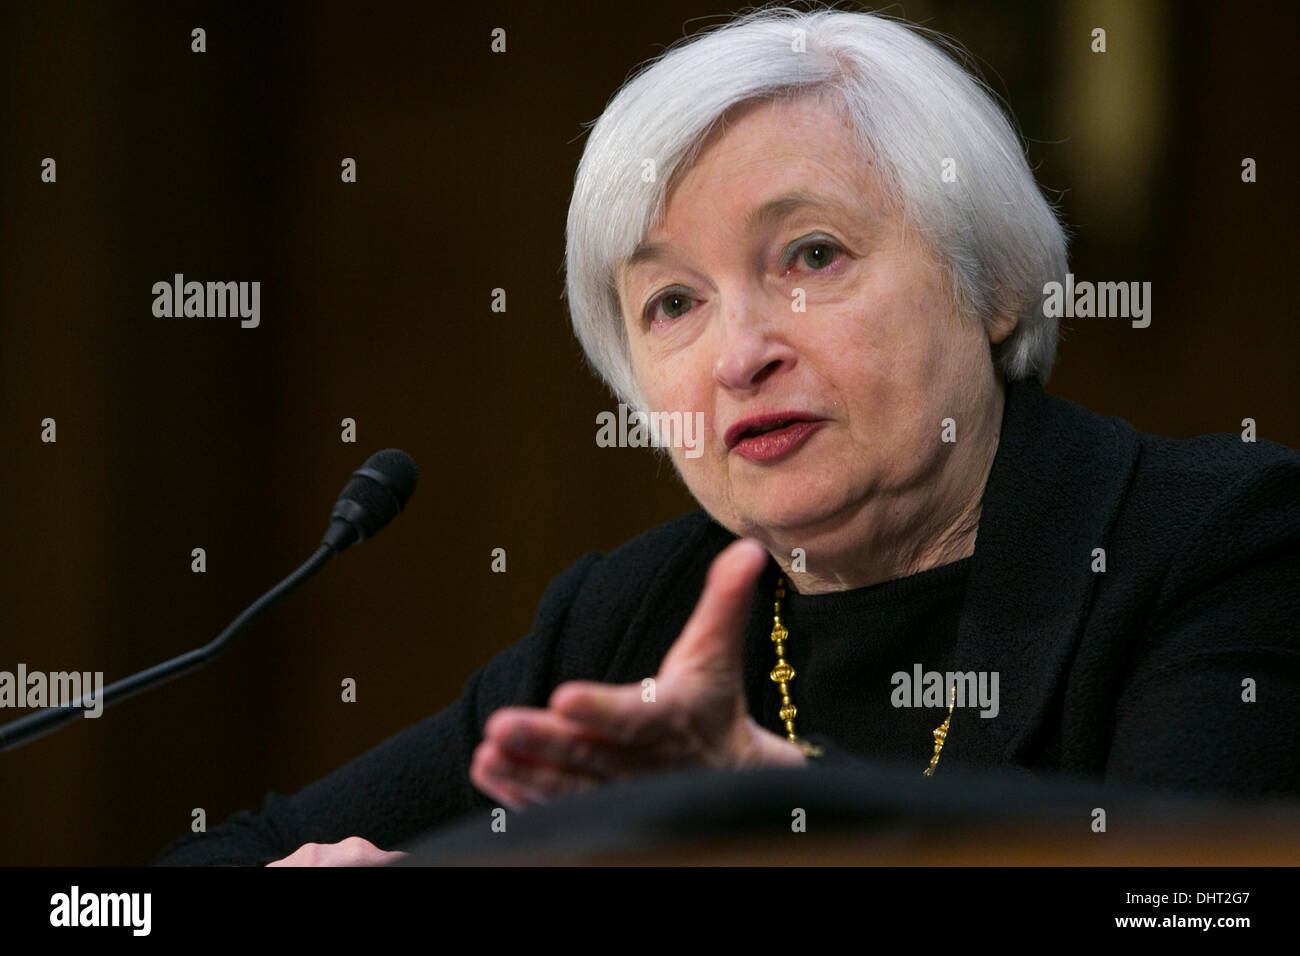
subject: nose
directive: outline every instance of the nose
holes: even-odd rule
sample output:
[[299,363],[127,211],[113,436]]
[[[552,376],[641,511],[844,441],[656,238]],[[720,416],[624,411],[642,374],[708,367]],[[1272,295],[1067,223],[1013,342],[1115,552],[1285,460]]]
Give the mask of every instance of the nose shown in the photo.
[[719,352],[713,370],[715,380],[729,389],[742,390],[753,389],[772,377],[779,369],[793,364],[794,354],[792,348],[772,334],[774,324],[763,319],[756,308],[742,307],[736,310],[721,323]]

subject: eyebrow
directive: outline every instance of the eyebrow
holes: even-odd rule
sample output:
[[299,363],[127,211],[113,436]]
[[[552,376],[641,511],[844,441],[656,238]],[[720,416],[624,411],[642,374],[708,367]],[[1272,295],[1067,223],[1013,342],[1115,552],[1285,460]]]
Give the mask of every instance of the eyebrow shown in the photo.
[[[806,208],[819,208],[843,215],[848,214],[849,210],[843,203],[808,191],[795,189],[769,200],[752,210],[746,217],[746,229],[751,232],[776,225],[796,212]],[[668,247],[665,243],[645,241],[639,244],[621,266],[624,276],[638,265],[650,261],[661,260],[667,257]]]

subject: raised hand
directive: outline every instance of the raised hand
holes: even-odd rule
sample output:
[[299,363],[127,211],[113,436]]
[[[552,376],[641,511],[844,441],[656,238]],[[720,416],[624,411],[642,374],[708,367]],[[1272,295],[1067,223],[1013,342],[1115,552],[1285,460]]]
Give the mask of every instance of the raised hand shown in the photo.
[[614,685],[575,680],[556,687],[546,708],[505,707],[490,715],[471,765],[470,778],[476,787],[514,810],[545,801],[555,795],[585,789],[622,776],[696,766],[718,767],[799,766],[806,762],[801,750],[787,739],[758,726],[749,715],[743,687],[742,644],[750,594],[766,562],[766,552],[757,541],[742,538],[720,553],[711,565],[701,597],[682,632],[665,657],[655,681],[655,700],[646,700],[642,684]]

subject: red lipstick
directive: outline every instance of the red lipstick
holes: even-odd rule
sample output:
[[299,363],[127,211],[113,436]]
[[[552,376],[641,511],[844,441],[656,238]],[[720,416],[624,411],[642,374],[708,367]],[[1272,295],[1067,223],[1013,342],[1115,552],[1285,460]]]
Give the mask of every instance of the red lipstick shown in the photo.
[[802,411],[780,411],[750,417],[734,424],[727,429],[724,435],[724,442],[728,449],[745,458],[756,461],[772,461],[787,455],[798,449],[825,421]]

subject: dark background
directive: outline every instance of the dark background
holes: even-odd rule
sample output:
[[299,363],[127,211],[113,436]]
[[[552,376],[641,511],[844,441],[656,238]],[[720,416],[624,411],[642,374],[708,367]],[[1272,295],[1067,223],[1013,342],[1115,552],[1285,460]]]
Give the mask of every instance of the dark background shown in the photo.
[[[250,601],[308,557],[348,473],[378,448],[403,447],[421,466],[421,485],[405,515],[364,548],[347,552],[207,669],[0,757],[0,864],[145,864],[204,807],[210,827],[273,790],[287,794],[452,701],[471,671],[526,632],[545,583],[586,551],[608,549],[695,504],[651,451],[597,448],[595,414],[617,406],[584,366],[561,299],[565,214],[586,128],[636,64],[737,9],[724,3],[665,1],[619,7],[583,3],[369,4],[10,4],[0,15],[0,496],[0,670],[103,670],[107,683],[210,640]],[[1254,417],[1260,437],[1300,447],[1295,290],[1296,17],[1291,4],[904,2],[883,9],[955,36],[971,53],[1028,138],[1031,164],[1073,231],[1071,266],[1078,279],[1153,282],[1152,326],[1135,330],[1123,319],[1077,320],[1067,329],[1048,391],[1172,437],[1229,430]],[[241,330],[237,319],[155,319],[151,286],[179,271],[188,279],[262,282],[261,327]],[[1109,53],[1089,53],[1091,27],[1107,27]],[[340,183],[341,158],[357,159],[358,183]],[[492,548],[508,550],[507,574],[490,573]],[[357,419],[357,444],[340,442],[341,418]],[[507,29],[507,53],[489,52],[492,28]],[[1258,160],[1258,183],[1240,182],[1244,156]],[[207,29],[207,53],[189,52],[193,27]],[[45,156],[57,159],[58,184],[39,181]],[[57,419],[58,443],[40,442],[40,421]],[[190,572],[192,548],[207,549],[207,573]],[[343,678],[357,680],[358,702],[340,702]],[[495,287],[507,289],[508,312],[489,310]]]

